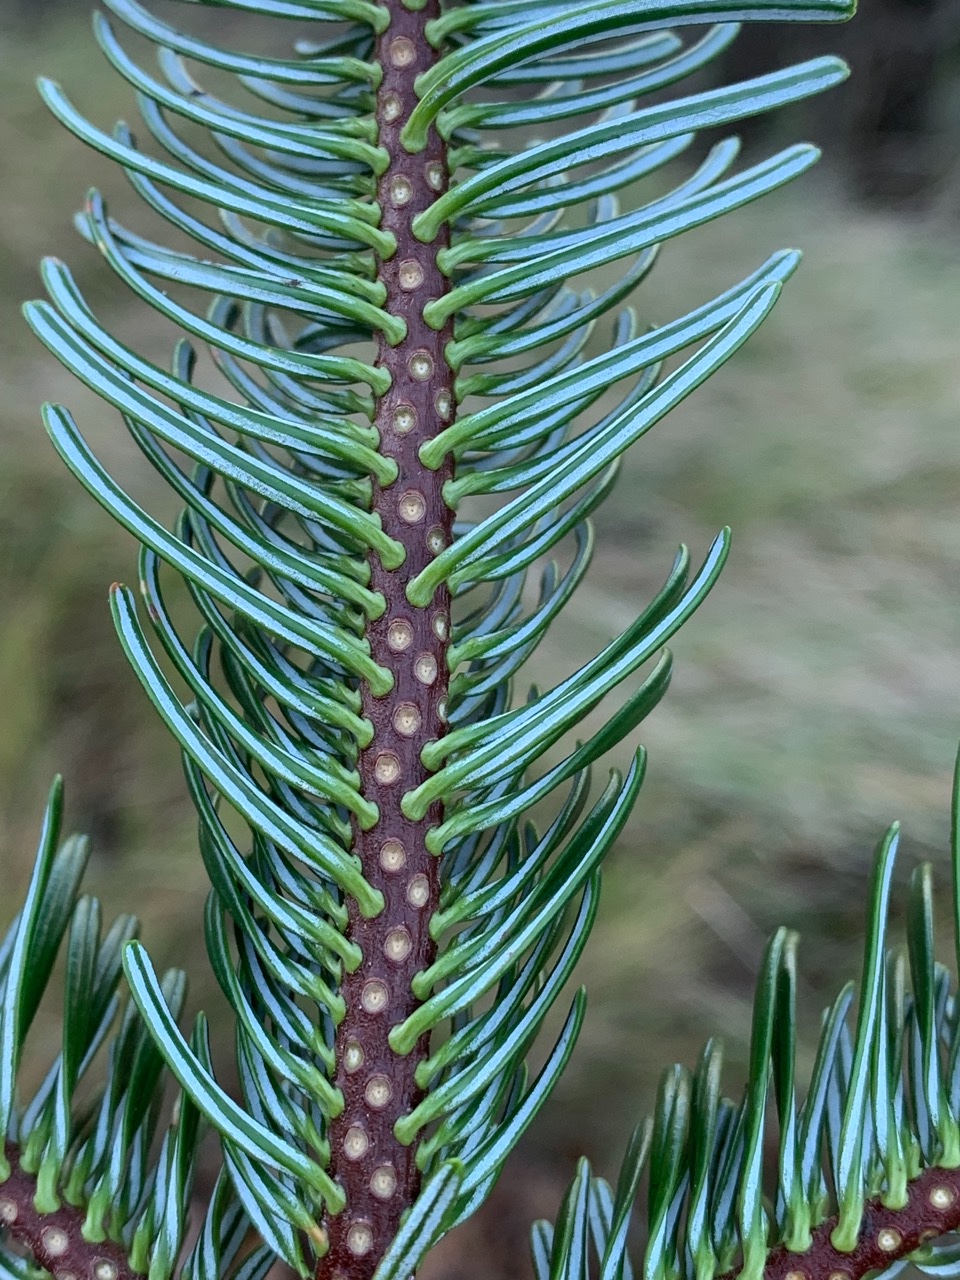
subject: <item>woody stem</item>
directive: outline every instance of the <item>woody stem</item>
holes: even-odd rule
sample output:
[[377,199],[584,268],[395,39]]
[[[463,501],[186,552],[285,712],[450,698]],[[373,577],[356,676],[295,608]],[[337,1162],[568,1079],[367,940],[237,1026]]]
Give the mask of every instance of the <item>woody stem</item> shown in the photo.
[[[935,1239],[960,1228],[960,1170],[932,1167],[907,1184],[907,1203],[901,1208],[887,1208],[877,1196],[866,1203],[855,1249],[848,1252],[839,1251],[830,1240],[838,1220],[836,1215],[819,1224],[812,1232],[812,1243],[805,1252],[790,1251],[781,1243],[770,1251],[763,1273],[763,1280],[859,1280],[871,1272],[883,1270]],[[716,1280],[735,1280],[736,1271],[732,1271]]]
[[21,1167],[19,1149],[13,1143],[4,1143],[4,1155],[11,1172],[0,1184],[0,1229],[29,1251],[35,1261],[59,1280],[141,1280],[140,1274],[131,1267],[123,1249],[112,1242],[90,1243],[80,1234],[85,1214],[74,1206],[64,1205],[52,1212],[40,1213],[35,1206],[37,1179]]
[[345,1209],[324,1223],[330,1246],[317,1274],[330,1280],[369,1280],[420,1188],[415,1145],[402,1145],[394,1135],[394,1122],[414,1109],[421,1095],[414,1070],[427,1054],[426,1038],[405,1056],[393,1052],[387,1034],[417,1008],[410,981],[436,957],[428,926],[439,898],[438,862],[426,849],[426,834],[443,816],[437,804],[419,822],[405,818],[400,807],[403,796],[428,776],[419,756],[424,745],[444,734],[450,621],[448,592],[443,587],[426,608],[411,606],[405,587],[451,539],[453,515],[441,496],[449,465],[432,472],[419,460],[419,446],[448,425],[453,411],[452,375],[443,358],[451,329],[433,330],[423,320],[423,306],[450,288],[436,265],[436,252],[448,243],[446,227],[429,246],[414,240],[410,224],[448,185],[445,142],[432,130],[425,150],[413,156],[400,145],[400,131],[416,103],[414,82],[438,57],[424,35],[426,24],[440,12],[437,0],[413,12],[397,0],[388,0],[391,22],[378,41],[376,56],[384,74],[376,102],[381,144],[391,158],[378,188],[383,227],[396,236],[396,254],[380,263],[378,275],[386,289],[385,310],[406,320],[407,336],[394,347],[381,340],[377,363],[391,374],[391,388],[378,400],[376,418],[382,452],[397,462],[398,478],[387,487],[374,486],[374,507],[386,532],[406,548],[405,562],[391,571],[373,557],[371,587],[384,595],[386,611],[367,631],[373,659],[395,677],[392,692],[379,698],[363,687],[363,711],[376,732],[358,761],[364,796],[378,805],[379,819],[370,830],[354,830],[354,845],[367,880],[382,892],[386,908],[371,921],[351,907],[348,936],[362,949],[363,962],[342,984],[346,1013],[337,1033],[337,1084],[345,1100],[344,1112],[330,1125],[331,1172],[345,1192]]

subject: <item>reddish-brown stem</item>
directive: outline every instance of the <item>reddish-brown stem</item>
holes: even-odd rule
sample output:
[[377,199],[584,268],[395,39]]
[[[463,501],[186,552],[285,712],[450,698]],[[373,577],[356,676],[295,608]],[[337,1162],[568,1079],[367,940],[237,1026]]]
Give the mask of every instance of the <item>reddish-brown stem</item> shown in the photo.
[[140,1274],[131,1267],[122,1248],[111,1242],[91,1244],[82,1237],[83,1212],[67,1204],[53,1212],[40,1214],[35,1207],[37,1185],[35,1177],[21,1169],[17,1147],[6,1142],[3,1152],[11,1169],[10,1177],[0,1183],[0,1229],[28,1250],[37,1263],[60,1280],[140,1280]]
[[[931,1168],[925,1171],[907,1186],[907,1204],[898,1210],[885,1207],[878,1197],[866,1203],[857,1247],[850,1252],[840,1252],[829,1241],[838,1221],[835,1215],[814,1228],[812,1245],[802,1254],[777,1245],[770,1251],[762,1280],[860,1280],[871,1272],[882,1270],[931,1241],[960,1229],[960,1169]],[[92,1245],[81,1236],[82,1210],[66,1205],[51,1213],[39,1213],[35,1207],[36,1179],[20,1167],[18,1147],[8,1142],[3,1149],[12,1174],[0,1184],[0,1229],[29,1251],[37,1263],[59,1280],[142,1280],[142,1274],[131,1267],[123,1249],[110,1241]],[[732,1270],[716,1280],[736,1280],[737,1270]]]
[[[836,1215],[814,1228],[812,1245],[803,1253],[788,1250],[781,1244],[771,1250],[764,1269],[763,1280],[859,1280],[869,1273],[886,1268],[931,1241],[960,1228],[960,1169],[946,1169],[934,1167],[926,1170],[907,1185],[907,1203],[900,1209],[886,1208],[878,1197],[866,1202],[856,1248],[849,1252],[841,1252],[832,1245],[830,1237],[837,1225]],[[736,1280],[737,1272],[731,1271],[717,1280]]]
[[376,420],[383,453],[397,461],[399,476],[389,487],[374,489],[374,505],[386,532],[406,547],[405,564],[391,572],[373,558],[371,586],[384,595],[388,607],[368,631],[373,658],[395,676],[393,692],[379,699],[363,688],[363,710],[376,730],[359,763],[364,795],[379,806],[379,820],[371,830],[353,832],[366,879],[383,893],[386,909],[374,920],[365,920],[351,907],[349,935],[363,953],[362,965],[342,985],[347,1012],[337,1034],[337,1084],[346,1100],[343,1114],[330,1126],[331,1172],[345,1192],[346,1208],[325,1223],[330,1248],[317,1273],[330,1280],[369,1280],[420,1186],[414,1146],[403,1146],[393,1134],[394,1122],[411,1111],[421,1097],[413,1073],[426,1052],[426,1041],[404,1057],[393,1052],[386,1037],[417,1007],[410,980],[436,956],[427,926],[438,902],[438,860],[426,851],[425,836],[443,817],[436,805],[421,822],[408,820],[399,808],[403,795],[427,777],[419,756],[424,745],[444,733],[450,598],[443,588],[426,609],[410,606],[405,587],[450,540],[453,520],[441,494],[450,470],[428,471],[417,456],[420,445],[448,424],[453,412],[452,375],[443,358],[451,330],[434,331],[423,322],[423,306],[450,287],[436,266],[436,252],[447,243],[446,229],[431,246],[414,240],[410,224],[447,186],[446,147],[434,131],[424,151],[412,156],[400,145],[399,132],[416,102],[414,82],[438,57],[424,36],[425,24],[440,12],[437,0],[414,12],[396,0],[389,0],[390,25],[378,40],[377,57],[384,73],[376,104],[381,142],[391,160],[378,185],[383,227],[396,235],[397,253],[380,264],[379,275],[387,290],[385,309],[406,319],[408,336],[394,348],[382,340],[377,362],[391,373],[392,387],[378,402]]

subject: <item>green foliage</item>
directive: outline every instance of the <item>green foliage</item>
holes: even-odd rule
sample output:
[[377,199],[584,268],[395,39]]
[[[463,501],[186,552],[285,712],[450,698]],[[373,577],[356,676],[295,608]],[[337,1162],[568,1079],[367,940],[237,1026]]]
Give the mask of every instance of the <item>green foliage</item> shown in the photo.
[[[101,50],[135,93],[154,155],[121,123],[110,134],[85,121],[56,84],[42,85],[47,105],[80,139],[120,164],[145,205],[196,251],[167,247],[117,223],[94,191],[76,223],[122,283],[182,333],[167,371],[105,330],[62,262],[44,264],[48,300],[26,308],[33,330],[69,370],[117,410],[143,455],[185,505],[172,532],[110,478],[66,408],[47,405],[43,417],[56,450],[85,487],[141,543],[140,594],[114,589],[113,620],[130,665],[181,749],[211,891],[204,928],[212,968],[235,1015],[239,1102],[217,1080],[203,1017],[182,1033],[183,975],[158,976],[128,917],[102,935],[97,905],[78,896],[85,846],[59,840],[60,791],[52,797],[29,896],[0,954],[0,1127],[20,1167],[36,1177],[38,1211],[76,1206],[87,1242],[115,1241],[151,1280],[261,1277],[278,1258],[305,1276],[324,1254],[323,1218],[344,1209],[344,1188],[330,1175],[330,1126],[344,1111],[336,1076],[336,1032],[347,1013],[342,984],[364,959],[350,932],[350,909],[375,920],[385,901],[352,845],[379,822],[359,765],[375,735],[360,690],[388,699],[395,677],[374,657],[368,631],[388,607],[369,566],[402,569],[409,548],[384,530],[375,496],[398,476],[373,420],[391,379],[373,351],[405,340],[378,269],[397,249],[375,197],[391,158],[379,143],[374,94],[383,72],[373,53],[388,10],[365,0],[221,0],[222,8],[331,24],[327,38],[284,57],[237,53],[177,31],[131,0],[107,0],[112,15],[157,47],[159,78],[134,62],[103,15],[94,23]],[[438,954],[412,980],[417,1006],[388,1036],[400,1058],[427,1044],[414,1072],[423,1099],[393,1127],[398,1142],[415,1147],[424,1185],[377,1270],[380,1280],[409,1276],[431,1245],[480,1206],[569,1060],[585,1015],[581,990],[534,1080],[526,1059],[581,956],[596,913],[601,864],[626,822],[643,781],[644,752],[594,794],[590,766],[631,736],[670,684],[669,640],[710,592],[728,551],[722,531],[695,572],[682,548],[656,597],[592,660],[553,687],[516,699],[513,683],[582,580],[593,549],[588,517],[609,492],[624,452],[738,350],[770,312],[799,255],[784,251],[690,314],[647,331],[624,301],[652,267],[660,244],[771,191],[810,168],[816,149],[798,145],[736,171],[737,140],[715,141],[680,180],[674,167],[698,135],[831,87],[846,69],[827,57],[738,85],[662,96],[724,51],[741,19],[842,19],[846,3],[479,0],[430,20],[425,35],[441,55],[422,76],[401,140],[415,158],[434,127],[447,144],[453,183],[412,225],[424,245],[450,225],[453,239],[436,257],[450,288],[422,313],[434,330],[453,322],[445,357],[456,376],[457,412],[419,450],[425,475],[454,460],[442,494],[457,516],[453,540],[404,585],[411,608],[449,590],[457,608],[447,650],[449,731],[419,751],[430,776],[402,799],[411,822],[443,805],[426,845],[440,859],[442,890],[428,927]],[[837,1247],[854,1247],[868,1197],[895,1205],[922,1166],[960,1164],[955,1009],[945,972],[933,963],[929,875],[915,879],[908,1000],[900,956],[885,957],[884,930],[895,839],[879,852],[858,1021],[848,1030],[849,988],[828,1013],[809,1093],[798,1107],[795,1079],[795,938],[782,932],[771,942],[758,989],[750,1080],[741,1105],[720,1098],[718,1045],[709,1045],[696,1073],[667,1072],[655,1116],[633,1139],[616,1192],[582,1166],[555,1226],[533,1233],[538,1277],[588,1277],[592,1248],[605,1280],[630,1274],[624,1245],[642,1174],[650,1169],[645,1280],[681,1274],[705,1280],[738,1266],[756,1280],[776,1242],[796,1249],[835,1211]],[[14,1096],[24,1041],[60,950],[66,959],[63,1052],[26,1106]],[[207,1127],[217,1133],[225,1163],[195,1246],[181,1263],[198,1145]],[[580,722],[660,653],[658,664],[591,737],[569,743]],[[229,74],[261,107],[239,107],[196,85],[188,61]],[[763,1200],[764,1133],[771,1088],[781,1131],[773,1210]],[[166,593],[164,574],[178,577],[201,622],[191,639]],[[598,294],[575,278],[613,264],[620,277]],[[106,1077],[92,1103],[83,1083],[106,1047]],[[542,800],[552,802],[543,831],[529,817]],[[671,29],[713,24],[691,41]],[[23,1268],[11,1250],[0,1265],[18,1277]],[[949,1275],[952,1253],[928,1264]],[[251,1226],[264,1243],[243,1252]],[[604,321],[610,347],[593,345]],[[132,999],[120,1002],[121,967]]]
[[[6,1139],[20,1146],[19,1164],[36,1175],[38,1211],[52,1213],[65,1202],[84,1210],[83,1233],[91,1243],[111,1239],[122,1242],[141,1266],[150,1258],[152,1274],[170,1274],[184,1240],[199,1131],[199,1114],[186,1097],[179,1100],[177,1117],[165,1131],[158,1154],[152,1150],[162,1112],[164,1085],[162,1056],[132,1003],[119,997],[123,950],[136,934],[135,918],[121,915],[104,933],[98,901],[77,895],[88,854],[86,842],[75,838],[59,843],[63,789],[58,781],[51,792],[32,879],[25,902],[0,951],[3,998],[0,1043],[0,1118]],[[66,955],[62,1051],[28,1106],[16,1107],[14,1088],[25,1039],[61,947]],[[81,1084],[110,1032],[106,1075],[94,1104],[83,1098]],[[162,980],[164,1006],[179,1014],[186,990],[183,972],[171,969]]]
[[[649,1174],[646,1245],[638,1271],[647,1280],[678,1276],[701,1280],[736,1270],[747,1280],[761,1276],[772,1249],[781,1245],[800,1258],[813,1246],[815,1228],[827,1222],[834,1247],[851,1254],[861,1237],[868,1200],[897,1211],[908,1206],[909,1183],[930,1167],[960,1168],[960,1034],[956,985],[948,969],[935,960],[934,887],[930,864],[918,865],[911,878],[906,946],[887,947],[888,914],[899,832],[895,825],[878,845],[869,897],[858,1007],[853,1019],[855,987],[848,982],[825,1012],[809,1083],[802,1100],[797,1078],[797,935],[781,928],[767,946],[755,996],[749,1079],[741,1102],[721,1094],[721,1045],[711,1039],[693,1073],[678,1065],[664,1071],[654,1114],[635,1131],[615,1191],[582,1161],[555,1226],[541,1221],[533,1230],[533,1259],[538,1280],[587,1280],[596,1265],[603,1280],[633,1275],[625,1239],[643,1174]],[[922,1273],[946,1278],[960,1273],[960,1249],[955,1238],[922,1246],[909,1260]],[[954,781],[951,907],[955,957],[960,960],[960,759]],[[906,1264],[899,1258],[877,1275],[895,1275]],[[778,1140],[770,1144],[771,1120]]]

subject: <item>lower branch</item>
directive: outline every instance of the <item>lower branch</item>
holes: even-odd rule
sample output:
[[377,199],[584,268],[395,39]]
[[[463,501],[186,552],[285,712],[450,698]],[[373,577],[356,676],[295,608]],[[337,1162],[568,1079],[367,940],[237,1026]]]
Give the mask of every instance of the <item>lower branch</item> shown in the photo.
[[[837,1224],[836,1216],[822,1222],[813,1232],[813,1242],[804,1253],[789,1251],[782,1243],[770,1251],[763,1274],[763,1280],[859,1280],[869,1273],[882,1270],[937,1238],[957,1230],[960,1225],[960,1170],[932,1167],[907,1184],[907,1203],[899,1210],[886,1207],[878,1196],[866,1203],[856,1249],[842,1253],[830,1241]],[[719,1280],[735,1280],[735,1271]]]
[[140,1280],[140,1274],[131,1267],[123,1249],[111,1242],[92,1244],[83,1238],[81,1231],[84,1215],[80,1209],[66,1205],[54,1212],[41,1214],[35,1209],[36,1179],[20,1167],[18,1147],[6,1142],[3,1150],[12,1173],[0,1184],[0,1230],[28,1250],[36,1262],[59,1280]]

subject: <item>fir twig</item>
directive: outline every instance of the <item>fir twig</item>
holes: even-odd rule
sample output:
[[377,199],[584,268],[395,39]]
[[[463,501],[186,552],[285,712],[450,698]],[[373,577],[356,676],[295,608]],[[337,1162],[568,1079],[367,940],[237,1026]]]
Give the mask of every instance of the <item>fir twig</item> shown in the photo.
[[20,1152],[13,1143],[5,1143],[3,1153],[11,1172],[0,1184],[0,1227],[29,1252],[38,1265],[51,1273],[58,1280],[137,1280],[141,1273],[132,1268],[123,1248],[108,1240],[93,1244],[83,1237],[84,1214],[76,1208],[66,1204],[43,1214],[35,1206],[38,1190],[36,1177],[24,1171],[20,1163]]
[[[764,1280],[860,1280],[869,1273],[885,1273],[897,1262],[913,1255],[927,1243],[956,1231],[960,1225],[960,1169],[933,1167],[925,1170],[907,1185],[905,1205],[894,1208],[884,1205],[882,1196],[874,1196],[866,1202],[856,1245],[852,1251],[841,1251],[832,1244],[831,1237],[838,1225],[838,1214],[828,1218],[813,1230],[813,1241],[804,1252],[791,1251],[781,1242],[770,1251],[763,1272]],[[725,1274],[720,1280],[734,1280],[739,1273],[736,1269]]]
[[371,620],[367,631],[372,659],[393,678],[390,693],[379,696],[364,683],[362,710],[374,733],[358,760],[361,796],[377,807],[377,821],[363,827],[354,819],[354,844],[366,881],[383,895],[384,909],[371,920],[351,904],[347,936],[364,956],[358,968],[344,977],[342,992],[346,1013],[336,1033],[337,1086],[343,1097],[343,1110],[330,1124],[331,1175],[343,1189],[347,1209],[324,1220],[330,1247],[316,1274],[362,1280],[373,1275],[407,1208],[417,1200],[421,1181],[414,1145],[398,1141],[393,1126],[416,1109],[424,1094],[416,1072],[428,1054],[429,1036],[422,1035],[410,1053],[395,1052],[388,1032],[405,1021],[420,1004],[413,992],[413,976],[430,969],[438,950],[429,925],[439,906],[440,864],[427,848],[427,834],[443,821],[443,805],[435,800],[421,818],[408,818],[401,810],[402,797],[430,777],[420,758],[424,747],[446,733],[451,625],[449,589],[443,584],[424,607],[411,604],[405,588],[452,541],[453,513],[442,493],[453,472],[449,459],[433,471],[422,464],[418,451],[454,417],[453,378],[443,354],[454,333],[451,320],[436,330],[423,321],[423,304],[446,295],[451,285],[437,267],[437,253],[450,245],[446,223],[429,246],[414,238],[411,224],[448,187],[447,146],[433,127],[422,152],[412,157],[398,140],[417,100],[414,84],[440,57],[425,36],[427,24],[440,16],[439,0],[411,9],[399,0],[387,0],[388,22],[378,37],[375,59],[384,72],[375,102],[380,146],[389,160],[377,186],[382,228],[395,238],[395,251],[378,262],[377,278],[384,286],[383,310],[405,322],[405,336],[393,345],[381,334],[376,365],[390,373],[389,390],[377,400],[374,417],[382,454],[397,465],[394,480],[374,483],[373,502],[385,533],[405,549],[403,564],[389,569],[373,553],[369,586],[386,602],[382,615]]
[[[176,29],[133,0],[107,0],[94,25],[104,56],[137,93],[146,143],[121,123],[109,134],[82,118],[58,85],[41,85],[47,105],[81,140],[121,164],[146,206],[196,250],[173,249],[119,223],[94,191],[77,224],[121,282],[182,333],[168,370],[138,355],[103,327],[60,260],[43,265],[48,300],[27,305],[29,323],[62,363],[118,411],[133,440],[185,507],[168,531],[111,478],[65,407],[45,406],[44,424],[68,468],[141,545],[139,595],[117,586],[110,605],[124,654],[181,750],[211,887],[204,932],[212,969],[236,1017],[236,1096],[219,1084],[203,1018],[182,1031],[183,975],[157,975],[128,918],[101,936],[98,906],[78,896],[82,848],[58,841],[60,793],[53,797],[27,902],[0,954],[0,1132],[37,1171],[33,1207],[83,1206],[82,1238],[107,1240],[152,1280],[260,1280],[275,1259],[320,1280],[407,1280],[432,1244],[480,1206],[563,1072],[584,1020],[581,990],[534,1077],[528,1055],[574,970],[596,916],[601,864],[623,831],[644,777],[644,751],[594,792],[590,769],[653,711],[670,683],[668,642],[712,590],[729,548],[722,530],[696,570],[682,547],[658,592],[592,660],[554,685],[517,699],[513,682],[583,580],[592,552],[591,514],[609,491],[624,453],[743,345],[770,312],[799,255],[778,252],[714,299],[663,327],[647,330],[624,300],[651,268],[660,245],[805,173],[818,153],[801,145],[737,170],[737,140],[720,140],[677,182],[662,181],[696,136],[839,84],[846,67],[823,57],[740,84],[666,95],[723,51],[741,19],[849,17],[852,0],[479,0],[451,7],[434,0],[213,0],[219,9],[310,21],[318,39],[283,57],[242,52]],[[63,1053],[31,1101],[15,1091],[24,1041],[62,944],[67,963]],[[182,1261],[201,1120],[219,1135],[224,1163],[194,1251]],[[660,1111],[655,1238],[669,1242],[679,1157]],[[739,1208],[750,1280],[763,1270],[758,1195]],[[106,1044],[107,1081],[91,1113],[75,1104],[76,1088]],[[767,1048],[753,1078],[747,1163],[758,1164]],[[191,635],[165,601],[166,575],[177,575],[198,616]],[[604,723],[594,712],[653,658],[657,664]],[[158,68],[139,66],[115,24],[154,44]],[[197,83],[194,64],[235,79],[237,101]],[[205,345],[220,377],[215,391],[197,384],[197,342]],[[790,969],[783,939],[768,961],[769,995]],[[169,1077],[182,1089],[172,1124],[157,1143]],[[853,1230],[861,1187],[854,1177],[841,1229]],[[576,280],[604,267],[611,281],[596,295]],[[631,203],[645,176],[662,174],[645,203]],[[529,817],[544,799],[553,817],[542,832]],[[706,1249],[699,1280],[727,1267]],[[570,1207],[561,1239],[587,1228]],[[597,1190],[584,1174],[570,1206]],[[119,1007],[121,963],[133,1004]],[[241,1254],[251,1226],[263,1246]],[[682,1074],[668,1106],[683,1109]],[[609,321],[608,349],[593,345]]]

